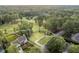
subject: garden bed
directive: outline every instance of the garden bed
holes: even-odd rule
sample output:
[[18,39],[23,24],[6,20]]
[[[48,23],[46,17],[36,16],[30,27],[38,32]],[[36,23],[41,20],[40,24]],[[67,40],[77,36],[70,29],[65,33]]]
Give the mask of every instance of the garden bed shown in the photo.
[[40,49],[35,46],[32,44],[28,42],[26,44],[22,46],[22,47],[24,51],[24,52],[29,53],[40,53]]

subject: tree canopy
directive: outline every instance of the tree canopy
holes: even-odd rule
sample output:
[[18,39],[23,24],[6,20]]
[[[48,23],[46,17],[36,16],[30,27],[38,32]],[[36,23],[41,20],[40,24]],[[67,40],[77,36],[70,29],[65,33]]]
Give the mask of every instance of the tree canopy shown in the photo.
[[46,46],[49,51],[49,52],[54,53],[58,52],[57,53],[59,52],[63,52],[66,46],[66,43],[63,37],[56,36],[52,36],[51,40],[46,44]]

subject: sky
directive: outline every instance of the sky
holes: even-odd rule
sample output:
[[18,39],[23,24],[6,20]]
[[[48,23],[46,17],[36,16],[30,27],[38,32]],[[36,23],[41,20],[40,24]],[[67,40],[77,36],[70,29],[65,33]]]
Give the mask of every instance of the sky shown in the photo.
[[79,0],[0,0],[0,5],[79,5]]

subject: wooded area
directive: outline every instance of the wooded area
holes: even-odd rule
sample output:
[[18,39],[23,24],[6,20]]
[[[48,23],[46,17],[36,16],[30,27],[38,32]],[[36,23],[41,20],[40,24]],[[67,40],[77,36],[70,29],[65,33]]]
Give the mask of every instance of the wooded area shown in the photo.
[[[3,53],[79,53],[79,36],[77,37],[75,37],[76,33],[78,36],[79,30],[79,6],[54,6],[56,5],[52,6],[53,5],[49,6],[42,6],[36,5],[38,6],[0,6],[0,52]],[[74,39],[71,38],[74,37]],[[19,38],[22,37],[24,38]],[[18,38],[18,42],[17,40]]]

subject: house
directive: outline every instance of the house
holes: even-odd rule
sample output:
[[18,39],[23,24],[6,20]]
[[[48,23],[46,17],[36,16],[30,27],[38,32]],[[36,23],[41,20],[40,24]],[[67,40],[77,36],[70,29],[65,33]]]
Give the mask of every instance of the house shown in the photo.
[[20,44],[18,45],[22,45],[26,43],[27,43],[28,40],[27,39],[25,35],[23,33],[23,36],[18,37],[16,40],[11,43],[12,44],[17,45]]
[[77,33],[71,37],[72,41],[78,43],[79,43],[79,33]]
[[24,53],[24,52],[21,46],[22,45],[26,43],[28,42],[26,41],[28,41],[26,36],[23,34],[23,36],[19,36],[17,39],[12,42],[11,41],[11,45],[15,45],[18,49],[19,54],[20,53]]

